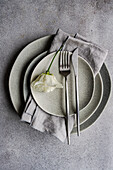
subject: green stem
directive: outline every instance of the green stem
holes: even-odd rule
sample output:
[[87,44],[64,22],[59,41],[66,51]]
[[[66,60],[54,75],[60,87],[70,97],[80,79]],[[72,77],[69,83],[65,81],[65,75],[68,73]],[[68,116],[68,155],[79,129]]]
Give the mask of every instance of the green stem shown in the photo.
[[55,58],[58,53],[63,47],[63,45],[60,46],[60,47],[56,52],[48,68],[46,72],[47,73],[49,73],[51,67]]

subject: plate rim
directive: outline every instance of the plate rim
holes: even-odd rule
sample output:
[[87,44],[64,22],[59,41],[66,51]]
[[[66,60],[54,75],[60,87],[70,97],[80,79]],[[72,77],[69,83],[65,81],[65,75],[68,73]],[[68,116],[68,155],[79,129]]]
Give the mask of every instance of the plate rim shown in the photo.
[[52,35],[48,35],[35,40],[29,43],[20,51],[15,60],[12,66],[11,70],[9,74],[8,84],[9,90],[9,95],[14,108],[15,109],[17,113],[19,113],[19,109],[16,108],[15,102],[11,94],[11,90],[12,91],[10,86],[11,82],[11,78],[14,71],[15,66],[17,62],[22,54],[23,52],[24,54],[24,51],[34,44],[42,40],[46,41],[44,40],[50,38],[51,38],[55,35],[54,34]]
[[[102,75],[104,72],[104,68],[108,76],[109,81],[108,79],[109,83],[109,93],[107,98],[106,99],[105,106],[104,104],[102,108],[102,102],[104,102],[104,97],[103,95],[101,101],[100,103],[94,112],[86,121],[81,124],[80,123],[80,127],[81,131],[85,130],[90,127],[91,127],[92,124],[93,125],[98,118],[99,118],[106,107],[109,100],[111,96],[111,90],[112,84],[111,77],[107,68],[106,64],[104,62],[103,65],[99,73],[101,75],[102,81],[103,79]],[[71,132],[71,134],[77,133],[77,127],[74,127]],[[103,82],[103,94],[105,93],[105,85]],[[91,118],[94,117],[94,119]],[[93,121],[90,120],[92,119]],[[100,112],[99,110],[100,108]],[[108,90],[107,91],[108,93]],[[90,124],[89,123],[90,121]]]
[[[28,71],[30,67],[35,60],[38,60],[38,56],[39,57],[43,57],[44,58],[47,53],[47,51],[44,51],[44,52],[35,57],[29,64],[25,71],[23,82],[23,93],[24,101],[28,100],[27,99],[27,96],[25,94],[24,89],[25,91],[24,84],[26,83],[25,80],[28,73]],[[33,68],[32,72],[34,70]],[[40,61],[38,61],[38,62],[39,62]],[[36,66],[36,65],[35,64],[35,66]],[[31,74],[32,74],[32,73],[31,72]],[[31,75],[30,76],[31,78]],[[29,81],[30,81],[30,80],[29,79]]]

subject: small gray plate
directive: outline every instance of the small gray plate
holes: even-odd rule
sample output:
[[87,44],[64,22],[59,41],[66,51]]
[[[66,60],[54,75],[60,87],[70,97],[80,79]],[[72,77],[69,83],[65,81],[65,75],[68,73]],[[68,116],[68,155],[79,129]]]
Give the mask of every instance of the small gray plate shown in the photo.
[[[35,90],[31,86],[31,91],[34,98],[39,107],[45,111],[46,112],[53,115],[63,117],[65,116],[65,93],[65,89],[56,89],[52,92],[48,93],[45,93],[39,92]],[[79,96],[80,110],[81,110],[87,106],[91,99],[94,91],[94,75],[92,70],[88,63],[82,58],[80,56],[78,59],[78,74],[79,92]],[[71,67],[71,72],[69,76],[68,76],[69,96],[70,115],[72,115],[76,112],[75,91],[75,83],[73,67]],[[44,73],[45,73],[49,65],[52,58],[54,57],[55,53],[55,52],[48,55],[38,63],[36,67],[35,67],[31,77],[31,83],[39,74]],[[64,86],[65,82],[64,83],[64,78],[59,72],[59,61],[60,51],[55,58],[55,59],[50,70],[52,74],[54,74],[58,81]]]

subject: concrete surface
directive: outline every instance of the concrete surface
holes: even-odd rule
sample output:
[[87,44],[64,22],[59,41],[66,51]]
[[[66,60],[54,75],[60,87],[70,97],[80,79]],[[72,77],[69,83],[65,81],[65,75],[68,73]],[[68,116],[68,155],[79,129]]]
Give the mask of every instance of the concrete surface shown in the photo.
[[0,0],[0,170],[73,170],[113,170],[113,107],[113,95],[98,120],[89,128],[83,131],[80,137],[73,135],[71,139],[71,146],[67,146],[65,143],[61,143],[59,140],[52,136],[41,133],[31,128],[26,124],[21,122],[19,117],[14,110],[9,97],[8,88],[8,80],[9,72],[13,63],[16,58],[18,53],[22,50],[24,46],[36,39],[43,36],[55,33],[59,27],[68,33],[73,34],[77,32],[108,49],[109,53],[106,62],[108,68],[112,79],[113,77],[113,0],[61,0]]

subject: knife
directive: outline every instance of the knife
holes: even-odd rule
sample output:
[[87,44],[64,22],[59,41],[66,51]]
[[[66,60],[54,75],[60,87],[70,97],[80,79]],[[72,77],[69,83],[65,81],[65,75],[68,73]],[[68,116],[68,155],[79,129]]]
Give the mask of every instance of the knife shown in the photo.
[[80,127],[79,112],[79,96],[78,81],[78,48],[76,48],[73,53],[72,56],[72,65],[74,69],[75,79],[75,91],[76,105],[76,111],[75,118],[77,122],[77,135],[80,136]]

